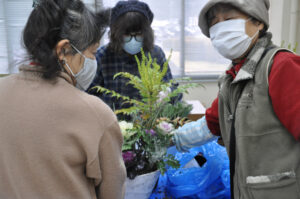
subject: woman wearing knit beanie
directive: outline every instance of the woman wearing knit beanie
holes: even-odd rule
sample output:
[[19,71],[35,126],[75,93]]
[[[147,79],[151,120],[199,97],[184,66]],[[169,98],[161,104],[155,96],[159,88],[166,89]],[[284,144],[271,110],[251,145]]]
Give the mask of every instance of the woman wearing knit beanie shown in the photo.
[[231,198],[242,199],[280,199],[284,198],[295,199],[300,199],[300,116],[300,57],[285,49],[280,48],[272,43],[272,34],[267,32],[269,24],[268,11],[270,5],[269,0],[210,0],[204,7],[199,16],[199,25],[204,35],[210,38],[213,45],[221,55],[232,61],[230,68],[219,78],[219,95],[210,108],[206,110],[206,116],[197,121],[198,125],[192,123],[174,132],[173,140],[179,150],[185,150],[194,146],[204,144],[215,136],[222,136],[230,159],[231,193]]
[[[128,84],[126,79],[119,77],[113,80],[113,76],[119,72],[128,72],[134,75],[138,75],[138,68],[134,55],[141,57],[141,47],[147,53],[149,52],[154,60],[155,58],[161,67],[166,60],[165,55],[161,48],[154,44],[154,34],[151,25],[154,16],[148,5],[144,2],[133,0],[128,1],[120,1],[113,7],[111,12],[110,29],[109,35],[110,39],[109,44],[102,47],[98,51],[96,55],[98,66],[97,75],[90,88],[94,86],[99,85],[111,90],[113,90],[123,95],[133,98],[140,98],[138,90]],[[97,93],[95,89],[90,89],[89,93],[98,96],[113,109],[127,108],[128,104],[124,104],[122,100],[101,93]],[[166,82],[173,78],[169,67],[164,79]],[[131,119],[124,116],[118,115],[119,119]]]

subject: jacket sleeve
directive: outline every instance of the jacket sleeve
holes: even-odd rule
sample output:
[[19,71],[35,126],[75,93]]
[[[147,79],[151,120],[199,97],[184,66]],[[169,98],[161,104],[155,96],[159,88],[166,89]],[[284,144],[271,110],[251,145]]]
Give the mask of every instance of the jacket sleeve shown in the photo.
[[[160,47],[155,45],[153,50],[152,53],[153,59],[154,57],[157,61],[157,64],[161,66],[162,67],[166,61],[165,53],[163,51]],[[168,69],[164,77],[163,76],[163,81],[167,82],[173,78],[171,72],[169,65],[168,64]]]
[[[157,58],[157,63],[162,67],[166,61],[165,53],[163,51],[160,47],[156,46],[155,45],[154,52],[155,58]],[[173,78],[169,64],[168,65],[168,69],[164,77],[163,76],[163,81],[166,82],[171,81],[169,80],[173,79]],[[181,101],[183,96],[183,94],[181,93],[177,95],[179,96],[174,97],[171,99],[171,103],[174,104],[178,101]],[[178,83],[174,83],[170,89],[173,91],[174,90],[178,87],[179,84]]]
[[210,108],[207,109],[205,114],[208,127],[212,134],[217,135],[215,136],[220,136],[221,134],[219,122],[218,105],[218,98],[216,98],[213,102]]
[[181,127],[177,129],[174,133],[174,140],[176,147],[179,151],[186,151],[190,148],[203,145],[215,139],[217,139],[217,136],[213,135],[208,128],[205,117],[202,117],[202,118],[194,122],[188,123]]
[[296,140],[300,141],[300,77],[300,56],[287,52],[279,52],[274,58],[273,64],[271,70],[269,77],[269,92],[273,107],[275,113],[280,121],[285,127],[293,136]]
[[99,148],[99,158],[101,174],[101,178],[100,185],[96,188],[97,192],[98,198],[103,199],[123,199],[125,190],[125,185],[126,171],[123,160],[122,155],[122,147],[123,139],[118,123],[114,122],[106,131],[102,136]]

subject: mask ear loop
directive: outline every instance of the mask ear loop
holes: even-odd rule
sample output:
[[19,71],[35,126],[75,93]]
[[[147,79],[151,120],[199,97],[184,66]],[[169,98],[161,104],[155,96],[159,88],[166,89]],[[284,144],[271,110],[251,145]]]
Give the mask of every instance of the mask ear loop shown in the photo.
[[73,77],[75,77],[75,75],[71,69],[69,65],[66,61],[65,59],[63,60],[65,65],[66,65]]
[[73,48],[81,55],[85,58],[87,58],[82,52],[77,49],[74,45],[70,44],[72,47]]
[[[57,59],[58,64],[61,66],[62,70],[62,71],[69,72],[65,69],[64,65],[66,65],[70,72],[73,77],[75,77],[75,76],[72,70],[71,69],[71,68],[68,64],[64,56],[63,59],[64,60],[61,60]],[[61,52],[62,53],[65,55],[65,49],[62,49]]]
[[[67,63],[64,57],[63,60],[59,61],[61,60],[57,60],[58,63],[61,67],[61,72],[66,73],[71,79],[73,83],[73,85],[76,85],[76,81],[77,82],[74,74],[70,67]],[[70,75],[64,66],[65,64],[69,70],[71,74],[72,75]]]
[[256,33],[251,37],[251,41],[252,40],[259,34],[259,28]]
[[[259,31],[259,27],[257,31],[251,38],[250,36],[251,40],[251,41],[258,35],[260,30]],[[250,17],[245,21],[246,23],[252,19],[252,17]]]

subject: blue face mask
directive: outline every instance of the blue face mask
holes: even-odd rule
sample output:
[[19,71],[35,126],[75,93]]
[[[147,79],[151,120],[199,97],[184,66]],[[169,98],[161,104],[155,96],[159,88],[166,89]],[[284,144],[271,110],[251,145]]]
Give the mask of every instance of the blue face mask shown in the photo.
[[140,52],[142,47],[143,47],[143,42],[141,41],[137,41],[135,37],[132,37],[130,41],[126,42],[124,42],[123,47],[124,51],[132,55],[134,55]]

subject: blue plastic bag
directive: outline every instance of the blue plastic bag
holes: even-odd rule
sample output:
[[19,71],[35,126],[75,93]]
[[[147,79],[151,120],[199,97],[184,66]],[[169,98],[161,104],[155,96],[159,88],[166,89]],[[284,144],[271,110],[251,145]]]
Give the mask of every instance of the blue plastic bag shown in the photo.
[[[204,199],[230,199],[230,187],[229,164],[227,153],[225,148],[219,145],[215,140],[202,146],[190,149],[189,152],[185,153],[178,152],[175,147],[169,148],[168,153],[173,154],[176,159],[180,161],[181,167],[182,168],[176,169],[169,168],[164,176],[160,176],[157,186],[150,198],[151,199],[163,198],[167,196],[172,198],[189,199],[199,198]],[[192,160],[199,152],[205,157],[206,161],[202,167],[198,166],[189,168],[184,168],[186,164]]]

